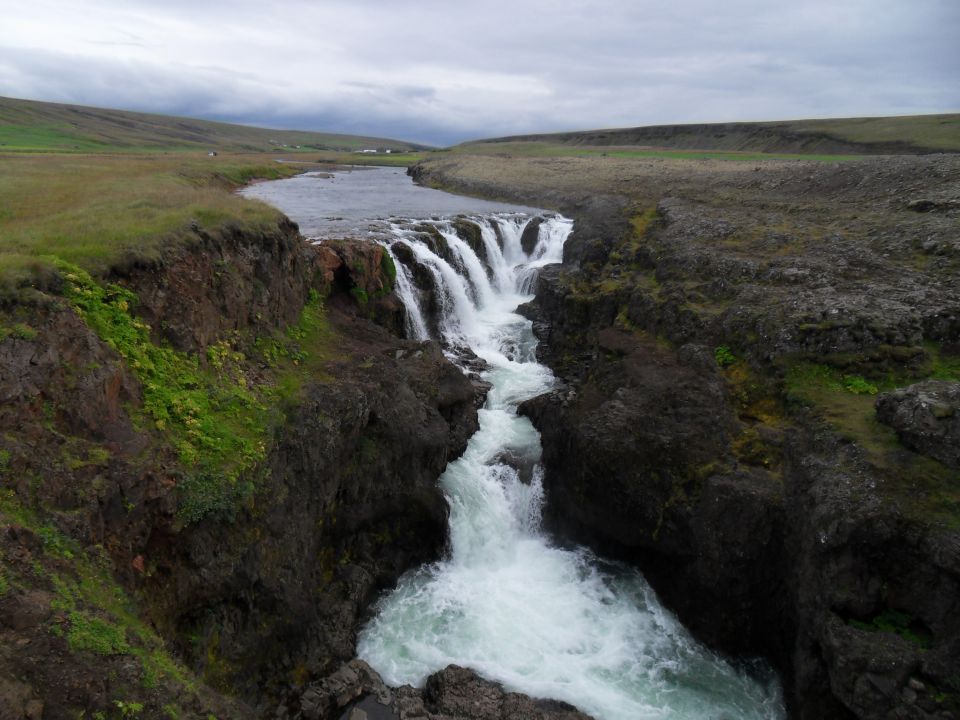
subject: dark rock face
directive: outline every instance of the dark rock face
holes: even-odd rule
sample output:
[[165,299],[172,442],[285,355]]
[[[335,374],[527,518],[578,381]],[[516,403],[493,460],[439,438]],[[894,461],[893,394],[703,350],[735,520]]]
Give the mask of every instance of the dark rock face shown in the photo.
[[[960,333],[960,291],[953,200],[960,185],[960,161],[943,158],[900,158],[841,166],[756,166],[571,160],[550,162],[480,158],[426,162],[417,173],[431,183],[492,197],[559,208],[576,220],[561,266],[542,269],[536,299],[522,308],[540,340],[537,355],[563,379],[562,387],[521,407],[543,434],[547,521],[561,539],[579,541],[640,566],[663,600],[701,639],[730,654],[767,656],[781,672],[791,717],[810,719],[955,717],[960,711],[953,683],[960,665],[960,557],[955,506],[955,383],[923,383],[880,397],[877,416],[897,429],[905,449],[872,423],[839,433],[829,412],[793,404],[783,378],[796,363],[821,363],[841,373],[921,378],[929,369],[928,347],[939,346],[946,354]],[[903,192],[930,197],[932,202],[906,207]],[[850,403],[841,387],[835,401]]]
[[480,226],[474,222],[464,218],[458,218],[454,220],[453,224],[458,236],[466,242],[481,261],[487,268],[488,274],[490,271],[487,266],[487,251],[485,243],[483,241]]
[[[329,671],[354,654],[355,634],[363,613],[381,589],[391,586],[406,568],[438,557],[446,540],[447,505],[435,481],[449,460],[457,456],[476,427],[475,391],[469,380],[445,359],[436,344],[404,345],[356,321],[343,331],[381,356],[367,369],[347,367],[336,383],[316,386],[289,418],[289,424],[270,457],[270,479],[259,514],[228,524],[209,524],[178,538],[155,537],[156,549],[147,548],[147,557],[175,552],[162,563],[163,573],[178,591],[166,599],[182,633],[201,637],[221,662],[230,663],[244,696],[256,697],[281,691],[273,685],[297,671],[298,666],[314,677]],[[231,627],[229,638],[217,629]],[[256,543],[243,539],[256,533]]]
[[327,678],[311,685],[301,697],[300,708],[303,720],[355,720],[368,718],[372,720],[591,720],[587,716],[564,702],[535,699],[522,694],[506,692],[501,686],[481,678],[472,670],[452,665],[430,676],[422,690],[406,686],[393,690],[384,685],[379,676],[362,660],[352,660]]
[[960,468],[960,383],[944,381],[926,381],[895,390],[879,397],[876,406],[878,420],[892,426],[902,442],[916,451],[933,458],[953,468]]
[[295,321],[311,287],[313,259],[294,223],[285,220],[272,230],[254,232],[228,225],[215,233],[198,231],[191,245],[170,252],[161,260],[146,265],[136,264],[114,270],[116,278],[136,289],[140,302],[138,312],[156,332],[179,350],[196,351],[206,347],[232,331],[250,329],[261,331]]
[[768,652],[773,618],[790,627],[782,607],[769,608],[769,596],[786,583],[782,567],[783,493],[779,480],[765,469],[738,462],[728,448],[739,425],[725,398],[723,381],[714,367],[705,370],[697,364],[697,353],[691,348],[685,365],[678,357],[632,335],[607,328],[599,342],[604,354],[591,365],[590,381],[526,402],[520,407],[542,433],[547,494],[546,520],[558,534],[586,543],[606,553],[639,563],[668,603],[679,610],[685,622],[708,641],[738,655]]
[[542,225],[543,219],[539,217],[535,217],[527,223],[521,235],[521,246],[524,252],[528,255],[532,253],[538,243],[540,226]]
[[[389,299],[381,248],[369,243],[311,247],[285,225],[261,237],[209,237],[152,268],[127,267],[115,278],[137,290],[144,312],[159,320],[153,329],[179,347],[199,353],[234,330],[270,331],[298,318],[313,289],[325,297],[325,320],[336,343],[322,374],[288,401],[255,482],[255,495],[231,518],[213,515],[186,527],[178,518],[178,479],[184,474],[172,449],[134,418],[143,393],[133,370],[68,308],[54,301],[32,311],[29,333],[0,339],[0,425],[3,490],[77,545],[73,555],[93,547],[127,591],[141,600],[140,612],[186,665],[210,685],[198,684],[196,698],[180,704],[198,716],[250,717],[287,700],[290,689],[329,672],[353,656],[357,625],[373,598],[412,565],[437,558],[445,544],[447,507],[435,480],[477,427],[477,409],[483,390],[448,361],[435,343],[408,342],[371,321],[372,294]],[[1,581],[13,567],[16,587],[0,594],[0,678],[16,678],[18,685],[0,688],[20,717],[42,700],[44,718],[112,710],[118,687],[141,687],[141,663],[125,653],[87,656],[79,663],[63,636],[49,633],[50,622],[68,623],[62,612],[50,620],[51,573],[70,570],[67,560],[43,552],[44,542],[29,528],[18,523],[0,528]],[[176,697],[177,687],[166,680],[148,694],[151,713]],[[246,376],[257,379],[263,370],[244,359]],[[360,302],[354,287],[366,291],[368,303]]]
[[856,718],[933,717],[942,712],[956,712],[946,697],[937,702],[935,688],[947,687],[958,665],[956,642],[960,628],[956,615],[960,602],[960,565],[955,536],[949,529],[909,520],[884,504],[880,489],[870,484],[871,469],[857,449],[822,431],[795,437],[787,451],[792,458],[786,478],[791,567],[790,589],[797,618],[794,679],[806,700],[803,717],[813,717],[836,702],[824,691],[826,687]]

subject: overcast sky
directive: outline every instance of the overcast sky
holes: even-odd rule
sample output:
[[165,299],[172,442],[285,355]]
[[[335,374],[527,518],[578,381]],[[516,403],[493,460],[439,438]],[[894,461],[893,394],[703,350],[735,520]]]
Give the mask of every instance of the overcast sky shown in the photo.
[[203,117],[277,127],[371,134],[440,144],[514,133],[685,122],[907,114],[960,110],[960,0],[572,0],[256,0],[0,0],[0,95]]

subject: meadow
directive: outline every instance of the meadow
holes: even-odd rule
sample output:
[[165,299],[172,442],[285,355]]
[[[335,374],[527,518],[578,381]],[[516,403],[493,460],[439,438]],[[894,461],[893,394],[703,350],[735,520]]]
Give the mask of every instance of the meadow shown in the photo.
[[0,278],[7,288],[28,282],[51,266],[53,257],[77,265],[94,274],[102,274],[127,253],[152,254],[193,227],[212,228],[229,220],[252,225],[276,222],[280,214],[265,204],[239,198],[232,191],[253,179],[277,179],[301,172],[304,166],[279,163],[264,154],[222,154],[212,158],[203,153],[152,154],[0,154]]

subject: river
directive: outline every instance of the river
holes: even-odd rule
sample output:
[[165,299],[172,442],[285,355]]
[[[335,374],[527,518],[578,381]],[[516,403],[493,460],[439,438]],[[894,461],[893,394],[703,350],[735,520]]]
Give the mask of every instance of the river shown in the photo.
[[[317,237],[366,234],[389,248],[397,263],[397,290],[407,309],[407,335],[424,340],[433,332],[455,362],[468,349],[484,361],[483,377],[492,387],[480,413],[480,427],[461,458],[449,464],[440,481],[450,506],[450,547],[445,559],[407,573],[393,591],[381,598],[369,623],[360,632],[357,651],[392,685],[421,685],[428,675],[453,663],[468,667],[516,692],[566,701],[601,720],[669,718],[697,720],[773,720],[785,717],[780,687],[774,673],[762,664],[736,665],[703,647],[659,602],[639,571],[598,558],[586,549],[560,547],[540,526],[543,495],[540,436],[528,419],[517,415],[518,403],[549,390],[555,381],[550,370],[536,361],[532,325],[515,310],[532,297],[538,267],[559,261],[573,221],[537,209],[484,202],[418,187],[397,169],[335,173],[333,179],[307,176],[251,186],[244,194],[270,201],[299,223],[305,234]],[[481,230],[482,246],[472,245],[458,235],[449,218],[463,213]],[[535,213],[545,217],[530,253],[521,246],[522,231]],[[431,240],[423,225],[432,225],[444,242]],[[423,292],[423,276],[429,279],[431,294]]]

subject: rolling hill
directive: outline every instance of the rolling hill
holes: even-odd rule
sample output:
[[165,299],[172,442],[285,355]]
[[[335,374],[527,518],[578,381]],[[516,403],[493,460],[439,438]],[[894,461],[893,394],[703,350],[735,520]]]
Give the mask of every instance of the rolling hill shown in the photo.
[[482,140],[462,146],[466,147],[494,143],[541,143],[556,145],[602,147],[607,146],[637,146],[674,149],[807,154],[924,154],[945,152],[952,153],[960,152],[960,114],[941,114],[937,115],[784,121],[667,125],[512,136]]
[[389,148],[402,151],[425,148],[424,146],[390,139],[315,132],[267,129],[198,119],[0,97],[0,151],[90,152],[113,151],[206,150],[245,152],[274,151],[350,151],[366,148]]

